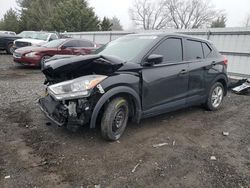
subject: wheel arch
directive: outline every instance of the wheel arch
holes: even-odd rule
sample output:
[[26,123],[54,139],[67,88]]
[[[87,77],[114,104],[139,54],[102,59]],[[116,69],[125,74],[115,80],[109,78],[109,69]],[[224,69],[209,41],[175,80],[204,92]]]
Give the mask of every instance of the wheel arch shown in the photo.
[[220,75],[218,75],[213,81],[210,85],[209,89],[217,82],[221,83],[223,85],[224,89],[224,96],[228,95],[227,94],[228,84],[228,77],[226,75],[222,74]]
[[133,121],[138,122],[140,121],[142,112],[141,107],[141,101],[139,96],[136,91],[131,88],[127,86],[118,86],[108,91],[100,98],[96,104],[92,114],[91,117],[90,124],[90,128],[95,128],[97,119],[101,110],[108,101],[109,100],[115,97],[122,96],[126,97],[129,101],[128,102],[133,105]]

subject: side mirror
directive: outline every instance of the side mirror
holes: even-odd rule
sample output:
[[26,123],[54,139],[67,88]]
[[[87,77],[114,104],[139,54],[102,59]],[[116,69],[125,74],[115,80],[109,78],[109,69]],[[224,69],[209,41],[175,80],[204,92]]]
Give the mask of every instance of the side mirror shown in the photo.
[[68,48],[65,46],[61,46],[61,48],[62,50]]
[[144,61],[144,65],[148,65],[151,66],[155,64],[159,64],[163,62],[163,56],[161,55],[156,54],[153,54],[149,55],[146,61],[145,63]]

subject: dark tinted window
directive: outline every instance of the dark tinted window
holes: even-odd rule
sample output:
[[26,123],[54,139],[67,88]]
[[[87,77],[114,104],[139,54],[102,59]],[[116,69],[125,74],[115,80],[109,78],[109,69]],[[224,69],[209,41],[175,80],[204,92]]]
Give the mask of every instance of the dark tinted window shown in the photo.
[[187,40],[187,56],[188,60],[192,60],[201,59],[203,58],[203,53],[202,46],[201,42],[191,40]]
[[94,44],[92,42],[88,41],[80,40],[79,43],[79,47],[94,47]]
[[58,40],[54,40],[47,43],[41,46],[44,46],[42,47],[52,48],[56,48],[63,44],[66,40],[67,39],[56,39]]
[[68,48],[73,47],[78,47],[78,41],[74,40],[72,40],[70,41],[65,43],[63,46]]
[[205,43],[202,43],[204,54],[204,56],[205,58],[210,57],[212,51],[210,47]]
[[160,44],[152,53],[153,54],[163,55],[163,62],[168,63],[178,62],[182,61],[182,43],[181,39],[173,38],[169,38]]

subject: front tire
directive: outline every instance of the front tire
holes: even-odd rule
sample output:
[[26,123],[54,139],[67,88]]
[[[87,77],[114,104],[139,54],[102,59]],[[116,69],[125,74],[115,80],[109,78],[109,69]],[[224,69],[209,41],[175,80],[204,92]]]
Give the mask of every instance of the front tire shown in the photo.
[[13,47],[13,43],[12,43],[8,44],[6,51],[8,55],[9,53],[11,56],[14,52],[15,51]]
[[102,137],[107,140],[111,141],[115,141],[119,139],[122,135],[127,125],[129,114],[129,108],[128,103],[126,99],[122,97],[118,97],[118,98],[113,99],[106,107],[103,114],[101,122],[101,129]]
[[213,111],[218,110],[220,107],[222,103],[224,97],[224,93],[225,93],[223,85],[219,82],[214,83],[210,89],[206,104],[205,105],[208,110]]

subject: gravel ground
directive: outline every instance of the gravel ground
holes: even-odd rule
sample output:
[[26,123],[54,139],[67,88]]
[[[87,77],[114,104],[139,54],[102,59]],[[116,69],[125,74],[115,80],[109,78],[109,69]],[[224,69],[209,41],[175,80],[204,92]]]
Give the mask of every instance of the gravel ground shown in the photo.
[[[44,78],[38,69],[25,68],[15,65],[12,61],[11,56],[0,54],[0,187],[6,188],[13,187],[48,187],[59,188],[70,187],[175,187],[219,187],[246,188],[250,186],[250,96],[241,96],[230,93],[226,98],[220,112],[209,112],[200,107],[190,108],[144,120],[138,125],[130,123],[121,141],[109,143],[103,140],[99,130],[90,130],[86,126],[75,134],[63,128],[59,128],[54,125],[45,125],[48,121],[40,111],[36,103],[38,98],[42,95]],[[166,142],[166,145],[156,148],[152,145]],[[222,136],[223,131],[229,132],[229,136]],[[210,160],[211,156],[215,156],[217,160]]]

